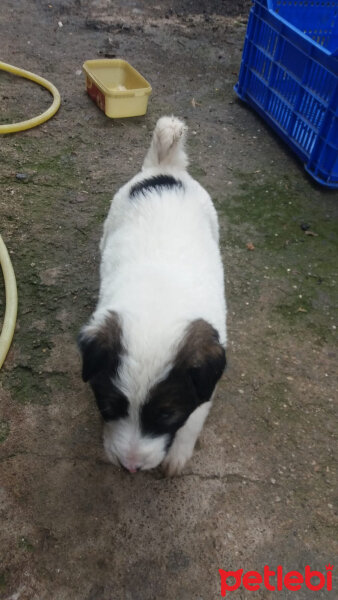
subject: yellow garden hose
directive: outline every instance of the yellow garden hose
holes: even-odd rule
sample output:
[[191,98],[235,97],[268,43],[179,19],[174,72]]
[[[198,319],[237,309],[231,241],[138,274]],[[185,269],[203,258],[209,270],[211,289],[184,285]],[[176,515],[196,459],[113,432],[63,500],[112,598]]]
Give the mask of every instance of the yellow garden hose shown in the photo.
[[18,300],[17,297],[17,291],[15,275],[7,249],[0,234],[0,263],[2,268],[5,287],[6,303],[6,307],[3,325],[0,337],[0,369],[4,361],[8,352],[14,333],[16,321]]
[[[0,368],[1,368],[8,352],[14,333],[16,321],[18,300],[17,295],[16,279],[9,255],[6,247],[0,234],[0,263],[2,268],[5,286],[6,308],[0,339]],[[35,74],[0,61],[0,69],[25,78],[30,80],[44,87],[49,90],[53,97],[53,103],[46,111],[36,117],[16,123],[0,125],[0,134],[6,134],[26,130],[36,126],[46,121],[54,115],[59,108],[61,100],[60,95],[56,87],[47,80]]]
[[48,89],[53,96],[54,99],[52,105],[44,112],[36,117],[23,121],[11,124],[6,124],[0,125],[0,134],[15,133],[13,132],[22,131],[34,127],[44,122],[53,116],[57,111],[60,105],[61,100],[60,95],[56,87],[46,79],[35,74],[0,61],[0,69],[25,78],[31,80]]

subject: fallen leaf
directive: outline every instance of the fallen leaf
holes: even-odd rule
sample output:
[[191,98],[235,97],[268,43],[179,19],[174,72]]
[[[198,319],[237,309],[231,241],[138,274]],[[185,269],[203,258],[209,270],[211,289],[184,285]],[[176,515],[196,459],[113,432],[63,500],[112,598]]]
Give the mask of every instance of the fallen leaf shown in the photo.
[[306,313],[308,312],[305,308],[301,307],[300,306],[297,310],[297,312],[301,312]]
[[196,108],[196,106],[201,106],[201,103],[197,102],[194,97],[193,99],[192,97],[191,104],[193,108]]
[[253,251],[255,248],[254,244],[250,242],[249,241],[246,245],[247,249],[251,251]]

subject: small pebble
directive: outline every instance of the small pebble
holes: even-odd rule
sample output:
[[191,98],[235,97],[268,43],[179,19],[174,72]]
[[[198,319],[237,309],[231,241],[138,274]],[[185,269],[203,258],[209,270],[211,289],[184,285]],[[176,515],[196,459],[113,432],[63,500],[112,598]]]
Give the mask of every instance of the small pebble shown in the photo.
[[17,173],[16,175],[16,179],[21,182],[26,183],[29,181],[29,175],[24,173]]

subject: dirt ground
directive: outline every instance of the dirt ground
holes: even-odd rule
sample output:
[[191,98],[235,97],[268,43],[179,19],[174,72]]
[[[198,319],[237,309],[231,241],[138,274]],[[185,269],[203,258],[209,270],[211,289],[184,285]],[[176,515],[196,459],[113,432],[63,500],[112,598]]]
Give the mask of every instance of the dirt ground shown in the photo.
[[[250,1],[56,0],[2,0],[0,10],[1,59],[44,76],[59,88],[63,102],[57,115],[44,126],[0,139],[0,230],[12,257],[18,283],[19,311],[15,340],[0,376],[0,599],[9,600],[213,600],[221,597],[218,569],[263,571],[264,565],[304,571],[305,564],[325,573],[326,564],[337,564],[337,522],[335,408],[337,393],[337,237],[338,194],[313,184],[302,167],[258,116],[237,100],[232,88],[237,79]],[[218,396],[193,457],[180,478],[164,479],[159,469],[131,476],[106,463],[102,449],[100,419],[89,388],[82,383],[75,336],[94,308],[98,288],[98,241],[113,192],[140,168],[157,117],[170,113],[186,119],[189,129],[190,172],[210,191],[219,214],[229,313],[228,369],[219,388]],[[87,96],[81,67],[84,60],[104,56],[125,58],[148,79],[153,88],[146,117],[113,121],[106,118]],[[33,84],[1,73],[0,78],[1,122],[11,122],[41,113],[50,103],[50,94]],[[337,598],[337,581],[333,572],[336,591],[250,592],[242,589],[226,596],[237,600]],[[1,285],[1,315],[5,303]]]

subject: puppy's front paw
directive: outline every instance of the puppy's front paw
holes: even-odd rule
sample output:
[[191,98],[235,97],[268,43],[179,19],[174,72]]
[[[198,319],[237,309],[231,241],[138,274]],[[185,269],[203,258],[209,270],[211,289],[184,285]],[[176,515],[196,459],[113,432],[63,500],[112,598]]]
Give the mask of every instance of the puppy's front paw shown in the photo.
[[167,477],[171,477],[180,474],[184,468],[189,459],[191,458],[192,452],[182,452],[176,451],[172,448],[162,463],[162,469],[164,473]]

